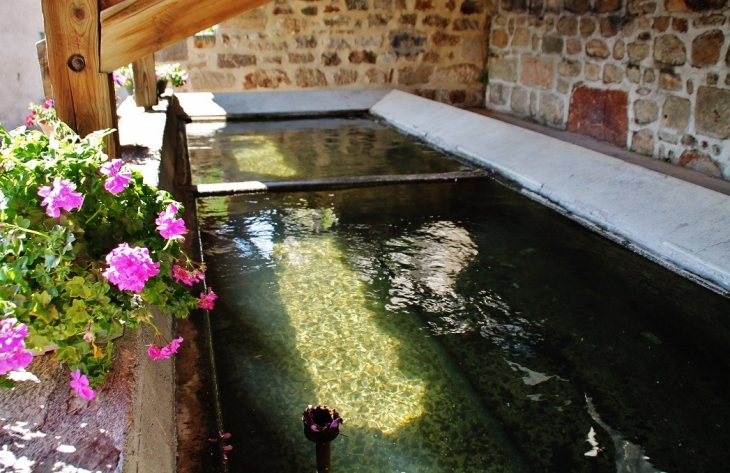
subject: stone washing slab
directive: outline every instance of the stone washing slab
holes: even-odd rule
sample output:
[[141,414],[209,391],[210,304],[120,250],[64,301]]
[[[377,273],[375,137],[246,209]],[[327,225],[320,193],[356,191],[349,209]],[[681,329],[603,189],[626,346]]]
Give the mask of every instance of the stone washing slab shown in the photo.
[[722,293],[730,293],[730,197],[711,190],[544,135],[493,119],[398,91],[392,91],[371,107],[371,113],[387,121],[397,128],[430,144],[492,169],[522,187],[524,193],[621,240],[633,249]]

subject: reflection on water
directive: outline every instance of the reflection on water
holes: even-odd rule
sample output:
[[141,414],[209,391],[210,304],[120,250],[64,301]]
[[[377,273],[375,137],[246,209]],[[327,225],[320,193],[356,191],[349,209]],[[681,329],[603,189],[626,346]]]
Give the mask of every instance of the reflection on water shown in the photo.
[[336,471],[477,472],[500,471],[621,472],[687,471],[712,472],[730,460],[726,394],[730,383],[722,374],[730,368],[729,302],[610,243],[489,180],[300,194],[201,199],[199,209],[209,282],[221,298],[212,315],[226,429],[233,433],[232,471],[312,471],[314,447],[302,437],[300,415],[307,404],[326,403],[336,407],[347,421],[333,444],[333,461]]
[[370,119],[358,118],[332,118],[328,119],[304,119],[270,122],[249,122],[191,123],[187,128],[193,184],[246,181],[252,180],[269,181],[331,177],[425,173],[434,173],[464,170],[465,166],[445,157],[440,153]]

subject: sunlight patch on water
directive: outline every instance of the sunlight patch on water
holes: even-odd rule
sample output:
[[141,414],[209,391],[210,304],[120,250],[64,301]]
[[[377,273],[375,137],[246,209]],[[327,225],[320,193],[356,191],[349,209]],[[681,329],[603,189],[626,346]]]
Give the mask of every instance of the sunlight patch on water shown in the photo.
[[297,175],[297,171],[286,163],[287,157],[280,151],[279,147],[275,141],[265,136],[243,136],[232,137],[230,141],[237,141],[237,148],[231,151],[238,165],[238,169],[249,173],[260,174],[282,177],[292,177]]
[[296,334],[296,344],[315,385],[318,402],[336,406],[351,426],[376,428],[387,434],[423,414],[421,401],[427,388],[422,380],[407,375],[401,370],[398,352],[401,345],[398,339],[384,332],[374,321],[375,314],[367,308],[363,284],[357,276],[342,263],[343,254],[337,247],[333,236],[323,234],[320,238],[304,239],[289,237],[277,247],[277,256],[283,257],[280,265],[279,292]]

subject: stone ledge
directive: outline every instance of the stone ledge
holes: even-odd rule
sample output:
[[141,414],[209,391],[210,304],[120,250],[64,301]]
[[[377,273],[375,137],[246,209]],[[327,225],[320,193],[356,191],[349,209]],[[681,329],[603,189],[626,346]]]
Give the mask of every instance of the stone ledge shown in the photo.
[[[97,395],[91,402],[78,397],[69,387],[70,376],[67,367],[52,360],[51,354],[36,357],[28,368],[41,382],[19,381],[14,389],[0,391],[0,442],[0,470],[21,472],[80,471],[146,472],[151,471],[175,471],[177,447],[175,414],[174,359],[152,361],[145,353],[154,333],[151,327],[144,325],[139,329],[126,332],[115,344],[111,369],[105,383],[97,389]],[[171,191],[175,178],[174,141],[177,137],[177,117],[173,106],[169,114],[166,100],[151,113],[135,106],[129,99],[120,109],[120,132],[124,160],[142,172],[146,183]],[[174,321],[153,307],[154,322],[168,340],[172,339]]]

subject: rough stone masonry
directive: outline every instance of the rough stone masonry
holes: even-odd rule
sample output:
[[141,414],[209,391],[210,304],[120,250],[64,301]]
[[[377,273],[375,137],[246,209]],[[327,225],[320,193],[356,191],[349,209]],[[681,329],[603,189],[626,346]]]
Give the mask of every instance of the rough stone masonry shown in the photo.
[[484,104],[484,85],[479,79],[485,68],[487,45],[488,11],[487,0],[277,0],[224,22],[213,31],[197,35],[158,53],[157,62],[180,62],[190,73],[188,91],[251,91],[262,90],[398,88],[432,99],[460,106],[475,106]]
[[567,129],[714,176],[730,178],[730,6],[728,0],[496,0],[490,34],[488,107],[537,121],[558,128]]

